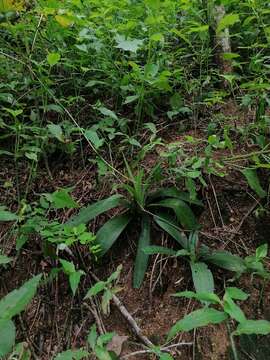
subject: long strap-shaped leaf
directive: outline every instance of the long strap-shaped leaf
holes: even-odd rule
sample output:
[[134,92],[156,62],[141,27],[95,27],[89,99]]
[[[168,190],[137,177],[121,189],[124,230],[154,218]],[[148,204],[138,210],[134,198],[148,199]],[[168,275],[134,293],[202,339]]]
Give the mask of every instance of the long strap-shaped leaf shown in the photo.
[[99,244],[101,248],[101,255],[104,255],[111,247],[115,242],[126,227],[130,221],[132,217],[131,214],[126,213],[115,217],[106,222],[99,230],[96,235],[96,240],[98,245]]
[[[199,253],[198,254],[201,259],[206,262],[209,262],[221,268],[241,274],[247,269],[242,258],[227,251],[223,250],[216,250],[212,251],[207,245],[202,244],[199,249]],[[182,235],[180,231],[176,229],[176,224],[174,224],[173,220],[163,214],[157,214],[159,215],[154,217],[155,222],[173,238],[185,249],[189,250],[189,246],[188,241],[185,235]]]
[[180,232],[177,228],[177,226],[171,218],[162,214],[158,214],[158,216],[154,216],[154,219],[157,224],[165,231],[177,241],[183,248],[188,250],[188,244],[186,236]]
[[79,213],[77,215],[73,216],[68,220],[67,224],[74,226],[77,226],[81,224],[86,224],[97,216],[111,209],[120,205],[123,199],[122,195],[117,194],[113,195],[107,199],[101,200],[81,209]]
[[174,211],[176,215],[178,220],[184,228],[191,230],[199,229],[198,228],[199,226],[193,213],[189,206],[183,201],[179,199],[172,198],[168,198],[160,201],[158,203],[152,204],[150,205],[152,206],[165,207],[170,208]]
[[143,281],[147,268],[148,263],[149,255],[144,252],[143,249],[150,245],[151,242],[150,237],[150,229],[151,223],[150,219],[148,215],[144,215],[142,218],[141,227],[141,231],[137,249],[137,253],[135,263],[133,279],[133,284],[134,288],[140,288],[141,285]]
[[191,199],[189,194],[185,192],[183,192],[174,187],[169,187],[171,188],[166,188],[158,190],[155,192],[150,194],[148,198],[151,202],[155,199],[167,197],[176,198],[184,201],[187,203],[194,204],[199,206],[203,206],[203,204],[200,200],[196,199]]

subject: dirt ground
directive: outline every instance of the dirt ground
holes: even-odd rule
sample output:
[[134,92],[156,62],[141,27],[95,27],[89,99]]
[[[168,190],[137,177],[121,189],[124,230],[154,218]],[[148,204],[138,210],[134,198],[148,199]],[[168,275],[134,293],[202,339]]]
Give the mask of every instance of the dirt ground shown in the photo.
[[[164,344],[168,332],[174,323],[186,314],[199,307],[199,302],[170,296],[176,292],[193,289],[189,265],[181,258],[175,260],[160,256],[153,256],[142,288],[138,290],[132,289],[132,274],[136,248],[135,243],[137,229],[134,225],[134,233],[126,233],[100,263],[95,264],[84,249],[76,249],[81,254],[75,254],[86,273],[77,295],[73,299],[66,277],[62,274],[56,279],[42,286],[34,300],[17,320],[17,340],[27,340],[36,359],[45,360],[52,359],[57,352],[70,348],[77,348],[86,344],[86,337],[95,319],[83,303],[83,297],[93,282],[89,274],[91,270],[102,280],[113,272],[119,264],[123,265],[119,284],[123,289],[117,295],[149,339],[156,344]],[[269,224],[270,216],[266,214],[257,218],[254,211],[258,206],[258,200],[249,191],[240,174],[232,171],[229,175],[223,178],[211,177],[211,183],[202,193],[204,207],[199,216],[199,221],[202,226],[200,240],[214,249],[225,249],[243,257],[254,253],[257,246],[269,241],[270,229]],[[32,184],[30,196],[34,198],[44,192],[50,192],[60,187],[74,186],[73,196],[81,204],[86,204],[107,196],[110,191],[110,182],[97,183],[92,164],[86,168],[76,161],[72,166],[63,165],[63,161],[59,162],[55,161],[50,167],[52,177],[51,181],[45,169],[41,169]],[[192,344],[175,347],[171,353],[176,360],[232,360],[227,329],[223,324],[198,329],[193,332],[182,334],[174,339],[174,343],[188,342]],[[0,281],[0,297],[19,286],[33,275],[42,272],[48,276],[52,268],[56,266],[56,261],[42,255],[40,239],[33,238],[27,244],[11,267],[2,270]],[[246,275],[232,282],[251,295],[243,304],[243,309],[248,318],[255,319],[264,318],[270,320],[270,283],[264,284],[260,278]],[[123,346],[121,356],[143,349],[116,307],[112,304],[110,314],[106,316],[99,314],[106,330],[128,337]],[[270,360],[269,337],[259,338],[249,337],[238,339],[237,345],[240,350],[241,359]],[[0,229],[1,245],[7,255],[16,256],[14,249],[15,239],[7,235],[8,225],[2,225]],[[225,278],[228,282],[232,277],[231,273],[213,267],[217,294],[224,289]],[[7,187],[0,195],[0,202],[12,207],[17,197],[16,187]],[[4,163],[0,172],[1,183],[8,181],[15,184],[15,176],[12,164]],[[175,246],[172,240],[154,228],[152,236],[155,244]],[[20,180],[20,186],[24,186],[28,178],[22,164]],[[138,354],[128,358],[133,359],[155,359],[153,355]],[[106,218],[100,216],[97,223],[92,226],[93,233]],[[57,214],[63,221],[70,216],[71,212]],[[121,241],[128,246],[120,246]],[[236,324],[230,323],[232,329]],[[97,306],[100,300],[96,298]]]

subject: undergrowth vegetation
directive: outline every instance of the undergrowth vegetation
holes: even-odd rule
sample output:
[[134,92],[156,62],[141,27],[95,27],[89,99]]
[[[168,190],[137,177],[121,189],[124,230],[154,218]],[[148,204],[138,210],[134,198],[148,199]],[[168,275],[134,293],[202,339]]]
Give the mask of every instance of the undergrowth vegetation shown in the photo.
[[[196,359],[196,339],[185,343],[187,333],[211,324],[225,324],[228,335],[228,351],[225,359],[243,360],[246,353],[241,351],[241,336],[257,335],[256,340],[270,333],[270,319],[253,316],[254,310],[247,305],[243,311],[237,302],[252,298],[241,281],[261,286],[258,304],[262,304],[270,278],[267,237],[270,229],[263,229],[266,238],[256,242],[254,230],[243,241],[241,230],[250,221],[257,225],[269,218],[270,118],[270,4],[262,0],[61,0],[0,0],[0,159],[1,163],[0,226],[0,265],[1,269],[0,308],[0,359],[54,359],[59,360],[93,358],[108,360],[146,357],[150,359]],[[161,287],[164,268],[180,277],[170,289],[177,289],[173,300],[184,306],[185,297],[194,302],[193,310],[188,306],[163,333],[156,325],[154,340],[145,334],[125,305],[125,292],[142,292],[142,302],[151,302],[157,282]],[[30,332],[39,316],[40,302],[52,297],[65,303],[63,289],[66,283],[71,308],[78,309],[75,341],[71,341],[73,329],[67,333],[68,312],[62,336],[50,334],[50,346],[40,349],[42,341],[27,334],[23,316],[27,317],[37,297],[39,303]],[[128,338],[106,330],[103,322],[111,316],[111,307],[116,307],[139,342],[139,351],[132,351],[132,346],[123,350]],[[226,182],[230,183],[230,196],[240,207],[241,197],[254,203],[235,220],[236,212],[222,197],[227,190]],[[131,286],[122,282],[123,265],[131,257],[133,279]],[[85,178],[91,182],[90,196],[84,197]],[[83,316],[85,307],[93,317],[90,326]],[[26,254],[31,254],[31,271],[27,266]],[[160,271],[153,286],[153,278],[160,264]],[[179,348],[193,349],[181,354]],[[148,286],[150,295],[145,296],[144,289]],[[77,341],[80,331],[84,335]]]

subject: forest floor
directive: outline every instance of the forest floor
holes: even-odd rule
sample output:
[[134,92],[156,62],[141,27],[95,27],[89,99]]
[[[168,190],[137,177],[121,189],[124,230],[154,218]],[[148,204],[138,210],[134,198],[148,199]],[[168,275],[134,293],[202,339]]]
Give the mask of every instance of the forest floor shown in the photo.
[[[90,269],[101,279],[107,278],[119,264],[123,265],[119,284],[122,288],[118,296],[146,335],[152,342],[158,344],[163,343],[169,330],[175,322],[196,308],[196,301],[185,299],[178,299],[171,296],[175,292],[191,289],[192,283],[189,266],[182,258],[176,260],[159,255],[153,256],[142,288],[138,290],[132,288],[132,271],[135,254],[135,245],[134,240],[139,230],[134,228],[134,234],[124,234],[118,243],[99,264],[92,263],[86,253],[80,253],[81,265],[86,273],[81,288],[87,290],[91,284]],[[243,256],[254,254],[256,247],[265,242],[269,242],[270,234],[269,226],[270,216],[256,217],[254,211],[259,201],[249,191],[246,183],[239,172],[232,171],[224,178],[212,176],[211,181],[201,195],[204,203],[204,208],[198,215],[201,226],[201,241],[212,248],[228,250],[235,254]],[[44,286],[27,309],[18,320],[18,337],[23,339],[27,338],[37,359],[48,360],[55,354],[65,348],[83,346],[91,325],[95,320],[93,316],[80,300],[82,296],[71,297],[67,280],[63,273],[56,280]],[[94,164],[84,167],[79,159],[74,159],[71,166],[67,165],[63,157],[50,162],[51,180],[45,167],[40,169],[31,186],[31,195],[33,199],[39,194],[56,190],[54,189],[73,186],[72,196],[82,205],[101,199],[110,194],[109,180],[97,184]],[[172,354],[175,359],[192,360],[230,360],[230,343],[225,325],[206,326],[193,332],[179,335],[175,343],[187,342],[192,344],[174,348]],[[2,271],[1,278],[0,297],[19,286],[34,274],[42,272],[48,274],[55,264],[53,259],[44,258],[40,244],[33,238],[17,258],[12,266]],[[270,321],[270,283],[264,284],[260,278],[246,275],[233,283],[251,295],[243,306],[244,313],[251,319],[264,318]],[[106,330],[115,332],[121,336],[125,336],[121,356],[142,349],[123,318],[116,307],[112,303],[109,316],[99,314]],[[248,337],[241,337],[238,344],[242,360],[247,359],[265,360],[270,359],[269,337],[260,338]],[[215,268],[215,276],[217,294],[223,291],[224,282],[232,279],[232,274]],[[3,163],[0,171],[2,180],[14,183],[15,173],[12,163]],[[10,187],[0,195],[0,201],[12,207],[12,199],[16,199],[16,188]],[[153,235],[156,245],[171,245],[171,240],[156,228]],[[166,141],[174,141],[182,135],[172,131],[163,135]],[[25,186],[27,177],[22,164],[19,170],[21,187]],[[13,243],[5,243],[5,254],[12,253],[16,238]],[[154,359],[153,355],[137,355],[128,357],[132,359]],[[144,161],[153,164],[158,156],[157,152]],[[4,237],[9,225],[1,225],[0,236]],[[95,228],[106,219],[102,215],[91,230],[95,233]],[[63,222],[70,216],[70,212],[60,213]],[[121,242],[129,242],[129,247],[120,247]],[[240,144],[239,151],[243,151]]]

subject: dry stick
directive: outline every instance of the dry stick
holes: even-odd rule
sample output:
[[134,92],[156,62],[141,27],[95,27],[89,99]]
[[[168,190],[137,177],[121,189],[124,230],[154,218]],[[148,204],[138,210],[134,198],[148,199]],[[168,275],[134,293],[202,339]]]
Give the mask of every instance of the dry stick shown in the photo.
[[[170,350],[171,349],[176,348],[182,346],[191,346],[194,344],[191,342],[180,342],[182,343],[173,344],[165,347],[161,347],[160,350],[163,352],[169,352]],[[130,357],[141,354],[152,353],[152,351],[150,350],[141,350],[139,351],[138,351],[125,355],[120,358],[121,360],[128,359]]]
[[95,304],[94,304],[92,299],[90,297],[89,299],[91,303],[91,306],[89,306],[85,301],[83,304],[92,314],[95,319],[100,335],[104,334],[104,330],[102,325],[101,320],[98,315],[97,311],[95,309]]
[[211,180],[211,178],[209,175],[209,181],[212,188],[212,189],[214,196],[218,211],[221,222],[223,227],[224,227],[224,223],[221,212],[217,197],[215,189]]
[[[142,331],[132,316],[116,295],[113,294],[112,297],[113,302],[130,326],[135,335],[147,346],[149,347],[153,347],[154,345],[147,337],[142,334]],[[89,272],[93,279],[98,282],[100,281],[98,277],[93,273],[91,271]]]

